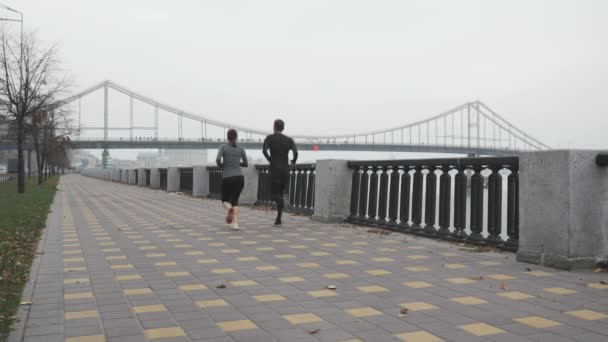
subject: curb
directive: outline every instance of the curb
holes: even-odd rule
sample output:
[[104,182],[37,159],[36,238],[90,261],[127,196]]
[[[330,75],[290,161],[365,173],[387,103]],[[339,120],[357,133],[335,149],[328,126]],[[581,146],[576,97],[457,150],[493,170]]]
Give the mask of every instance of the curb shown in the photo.
[[[44,254],[47,240],[47,232],[50,226],[58,221],[57,216],[61,213],[59,209],[60,203],[57,199],[57,193],[60,191],[58,187],[54,196],[42,235],[38,243],[36,251],[36,255],[33,260],[31,269],[29,279],[24,288],[21,297],[21,301],[27,300],[31,301],[33,294],[40,266],[40,261]],[[19,305],[16,315],[16,319],[14,324],[15,330],[11,331],[7,337],[6,342],[19,342],[23,341],[26,324],[31,309],[31,305]]]

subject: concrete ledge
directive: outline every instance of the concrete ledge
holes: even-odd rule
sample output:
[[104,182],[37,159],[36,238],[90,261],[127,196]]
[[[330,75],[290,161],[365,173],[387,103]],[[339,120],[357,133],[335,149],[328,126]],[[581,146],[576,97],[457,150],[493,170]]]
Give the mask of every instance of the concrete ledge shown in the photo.
[[313,221],[325,223],[344,223],[346,219],[342,216],[335,216],[327,217],[315,215],[314,215],[309,218]]
[[597,258],[593,257],[567,258],[562,256],[551,254],[544,254],[536,252],[524,251],[517,251],[516,261],[544,266],[564,270],[569,270],[590,269],[599,265],[599,261]]

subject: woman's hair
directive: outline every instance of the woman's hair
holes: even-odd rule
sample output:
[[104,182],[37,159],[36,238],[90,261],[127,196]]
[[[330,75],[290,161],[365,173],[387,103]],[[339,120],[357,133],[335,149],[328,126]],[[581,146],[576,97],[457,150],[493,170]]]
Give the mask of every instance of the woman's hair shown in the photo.
[[237,131],[233,129],[229,129],[227,133],[227,138],[230,143],[234,146],[236,146],[236,142],[238,135]]

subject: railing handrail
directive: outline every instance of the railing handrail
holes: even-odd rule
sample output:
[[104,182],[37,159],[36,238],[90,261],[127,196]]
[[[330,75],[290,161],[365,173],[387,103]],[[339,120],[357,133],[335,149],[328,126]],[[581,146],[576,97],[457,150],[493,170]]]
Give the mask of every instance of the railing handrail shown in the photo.
[[212,165],[210,166],[206,166],[206,169],[210,171],[224,170],[222,169],[224,168],[214,165],[216,166]]
[[[312,169],[316,169],[316,164],[314,163],[304,163],[302,164],[290,165],[290,170],[304,170],[304,169],[308,170]],[[256,164],[255,167],[258,170],[265,170],[270,168],[270,164]]]
[[513,156],[515,157],[472,157],[462,158],[422,159],[400,160],[379,160],[357,161],[348,161],[347,164],[350,169],[358,169],[372,167],[416,166],[426,167],[447,166],[452,166],[457,168],[461,167],[480,166],[497,166],[508,167],[514,169],[518,169],[519,165],[519,157]]

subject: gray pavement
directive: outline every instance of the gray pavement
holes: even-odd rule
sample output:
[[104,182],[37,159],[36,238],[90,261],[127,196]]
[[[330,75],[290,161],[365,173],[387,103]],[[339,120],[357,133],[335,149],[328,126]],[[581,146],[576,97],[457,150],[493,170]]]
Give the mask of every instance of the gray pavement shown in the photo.
[[232,231],[224,222],[224,213],[219,201],[206,200],[72,175],[62,177],[53,208],[55,217],[47,229],[38,271],[34,276],[32,302],[25,325],[24,341],[227,341],[325,341],[329,342],[346,341],[607,341],[608,334],[608,273],[566,272],[518,263],[510,253],[481,253],[463,246],[400,234],[382,235],[368,232],[368,228],[317,223],[301,216],[286,216],[283,228],[272,227],[273,212],[242,208],[242,231]]

